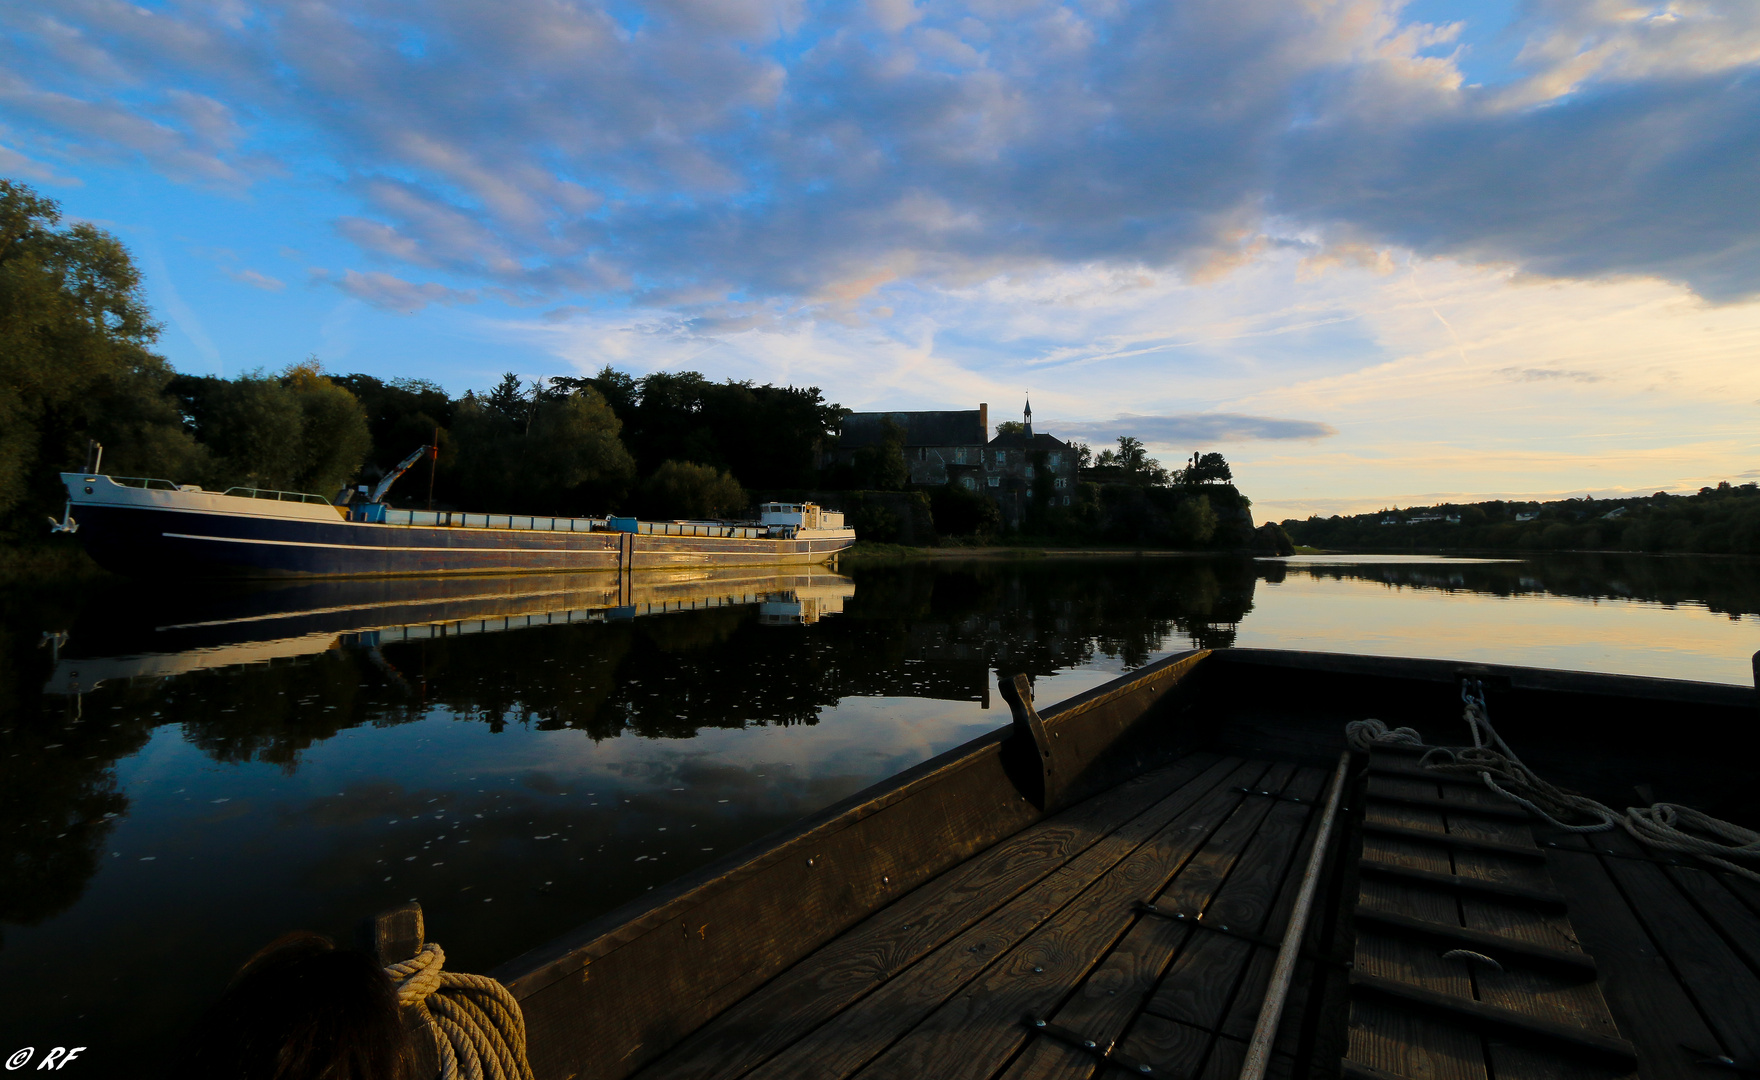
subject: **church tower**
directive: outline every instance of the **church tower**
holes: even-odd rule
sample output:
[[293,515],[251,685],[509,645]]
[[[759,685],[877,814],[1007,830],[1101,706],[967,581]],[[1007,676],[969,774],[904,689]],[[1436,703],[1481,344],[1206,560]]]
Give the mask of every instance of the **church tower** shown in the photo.
[[1032,412],[1029,397],[1026,401],[1024,413],[1024,433],[1029,440],[1033,437],[1033,431]]

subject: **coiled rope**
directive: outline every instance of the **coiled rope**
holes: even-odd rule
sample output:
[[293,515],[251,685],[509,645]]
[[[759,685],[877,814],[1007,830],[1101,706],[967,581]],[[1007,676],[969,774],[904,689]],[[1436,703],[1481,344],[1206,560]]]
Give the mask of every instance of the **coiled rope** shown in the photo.
[[433,1034],[440,1061],[440,1080],[534,1080],[527,1058],[525,1023],[519,1005],[502,983],[485,976],[443,971],[444,953],[440,946],[429,941],[413,958],[384,968],[395,985],[399,1006],[418,1008]]
[[[1582,833],[1601,832],[1619,826],[1647,847],[1690,855],[1759,883],[1760,872],[1730,860],[1760,861],[1760,833],[1678,804],[1658,802],[1648,807],[1628,807],[1623,814],[1600,802],[1556,787],[1540,778],[1525,765],[1491,725],[1481,682],[1463,679],[1464,716],[1474,741],[1471,747],[1431,747],[1419,760],[1420,767],[1435,773],[1478,776],[1489,789],[1563,831]],[[1389,730],[1380,720],[1369,719],[1346,724],[1346,742],[1354,749],[1366,751],[1378,744],[1425,745],[1419,733],[1408,726]]]

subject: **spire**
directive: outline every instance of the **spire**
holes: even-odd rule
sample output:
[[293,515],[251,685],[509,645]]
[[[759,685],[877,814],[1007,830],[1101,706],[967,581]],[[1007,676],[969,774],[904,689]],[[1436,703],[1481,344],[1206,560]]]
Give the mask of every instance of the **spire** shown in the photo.
[[1029,439],[1033,437],[1032,416],[1032,411],[1030,403],[1030,397],[1027,397],[1024,413],[1024,428],[1025,434]]

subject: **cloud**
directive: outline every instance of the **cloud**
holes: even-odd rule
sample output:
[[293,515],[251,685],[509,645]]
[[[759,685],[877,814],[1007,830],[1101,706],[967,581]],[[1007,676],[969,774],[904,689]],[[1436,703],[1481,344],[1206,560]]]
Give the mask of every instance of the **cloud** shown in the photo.
[[223,268],[229,278],[262,290],[272,292],[281,292],[285,287],[285,283],[281,280],[248,268],[239,269]]
[[[328,185],[337,230],[374,263],[421,268],[560,302],[607,296],[677,306],[676,296],[808,303],[882,279],[876,295],[1087,264],[1215,281],[1295,238],[1313,253],[1309,273],[1357,264],[1388,272],[1390,248],[1567,278],[1664,277],[1721,303],[1760,293],[1760,222],[1748,205],[1760,173],[1760,10],[1745,0],[1680,0],[1636,18],[1624,5],[1537,0],[1506,31],[1520,46],[1493,84],[1462,76],[1460,28],[1405,19],[1396,0],[1207,0],[1159,5],[876,1],[860,6],[813,0],[664,0],[636,14],[613,3],[513,0],[493,6],[367,0],[349,7],[276,1],[141,8],[111,0],[66,0],[45,16],[14,7],[0,41],[0,92],[19,154],[31,159],[140,162],[174,179],[241,187],[275,171]],[[847,302],[813,308],[824,319],[859,319]]]
[[335,276],[321,269],[311,272],[314,282],[328,282],[354,298],[386,311],[405,314],[414,314],[432,303],[452,306],[476,303],[479,297],[474,291],[453,289],[433,282],[414,283],[383,272],[365,273],[349,270]]
[[1325,438],[1338,434],[1332,426],[1322,422],[1254,416],[1231,413],[1189,413],[1161,416],[1122,414],[1108,422],[1046,422],[1038,426],[1061,437],[1080,437],[1099,443],[1110,442],[1123,435],[1134,436],[1153,446],[1202,446],[1263,440],[1312,440]]
[[1539,382],[1564,380],[1585,383],[1592,383],[1606,381],[1604,376],[1589,371],[1558,369],[1559,368],[1505,367],[1496,370],[1495,374],[1513,381],[1530,382]]

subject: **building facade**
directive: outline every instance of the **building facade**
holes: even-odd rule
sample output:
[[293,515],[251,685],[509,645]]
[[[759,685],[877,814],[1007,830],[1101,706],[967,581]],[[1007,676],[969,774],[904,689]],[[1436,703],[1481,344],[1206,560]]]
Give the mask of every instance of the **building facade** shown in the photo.
[[902,429],[904,456],[912,486],[954,485],[988,496],[997,503],[1005,522],[1013,528],[1022,522],[1040,484],[1050,506],[1071,506],[1075,500],[1078,462],[1076,450],[1068,443],[1044,433],[1034,433],[1030,400],[1024,409],[1021,429],[989,437],[987,403],[981,403],[976,410],[856,413],[845,418],[840,444],[832,454],[832,463],[849,463],[863,450],[883,443],[888,420]]

